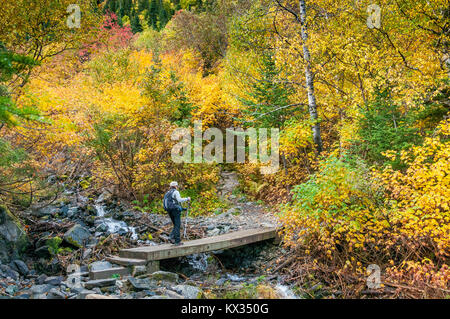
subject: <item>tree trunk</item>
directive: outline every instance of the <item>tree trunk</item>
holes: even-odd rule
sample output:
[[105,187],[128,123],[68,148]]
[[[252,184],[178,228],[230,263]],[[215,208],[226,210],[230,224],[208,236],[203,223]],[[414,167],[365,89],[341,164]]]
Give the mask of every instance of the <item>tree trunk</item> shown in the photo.
[[307,44],[308,36],[307,32],[306,15],[306,7],[305,0],[299,0],[300,10],[301,34],[303,45],[303,50],[305,62],[305,74],[308,97],[308,102],[310,117],[313,122],[313,138],[318,154],[320,154],[323,149],[319,122],[318,121],[317,106],[314,87],[314,81],[313,76],[311,70],[311,59],[309,49]]

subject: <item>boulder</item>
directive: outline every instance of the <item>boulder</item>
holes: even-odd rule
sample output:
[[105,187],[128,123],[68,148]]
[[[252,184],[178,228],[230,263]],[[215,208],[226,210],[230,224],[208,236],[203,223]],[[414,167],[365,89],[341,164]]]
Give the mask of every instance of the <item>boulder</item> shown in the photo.
[[178,274],[164,271],[157,271],[148,276],[153,280],[160,281],[177,282],[179,278]]
[[58,289],[56,288],[51,288],[47,295],[47,299],[65,299],[67,298],[66,294],[65,294]]
[[48,277],[44,274],[39,275],[35,280],[35,282],[37,285],[41,285],[44,284],[45,281]]
[[160,288],[156,290],[157,293],[168,298],[169,299],[185,299],[183,296],[173,291],[169,290],[165,288]]
[[52,285],[55,286],[59,286],[63,280],[63,277],[61,276],[50,276],[52,277],[48,277],[44,280],[44,284]]
[[53,286],[45,284],[41,284],[43,285],[36,285],[31,287],[31,291],[34,297],[35,296],[40,296],[48,292],[53,288],[54,288]]
[[0,205],[0,261],[7,263],[13,258],[20,255],[28,245],[28,239],[26,234],[19,220],[9,212],[9,210],[4,206]]
[[78,207],[70,207],[67,212],[66,214],[68,218],[72,218],[77,216],[78,214]]
[[146,275],[147,273],[147,268],[148,267],[140,265],[142,266],[137,265],[139,266],[133,266],[132,271],[132,276],[137,276]]
[[131,285],[132,289],[133,290],[138,291],[149,290],[153,288],[155,288],[151,281],[147,278],[139,279],[133,277],[129,277],[128,280]]
[[86,243],[88,240],[90,236],[90,234],[89,230],[78,224],[68,230],[64,235],[64,240],[70,244],[79,248],[83,247]]
[[56,215],[59,211],[59,208],[54,206],[48,206],[35,210],[32,211],[32,215],[37,217],[40,218],[47,216],[52,216]]
[[200,299],[203,293],[201,289],[197,287],[189,285],[178,285],[174,287],[173,290],[187,299]]
[[11,268],[15,270],[20,274],[24,276],[25,276],[29,273],[29,269],[25,263],[23,261],[19,260],[15,260],[10,263]]
[[3,275],[1,276],[6,278],[8,277],[16,281],[19,279],[19,273],[16,271],[10,268],[9,266],[5,265],[0,265],[0,274]]
[[17,292],[18,289],[16,285],[9,285],[5,290],[5,292],[12,296],[13,295]]

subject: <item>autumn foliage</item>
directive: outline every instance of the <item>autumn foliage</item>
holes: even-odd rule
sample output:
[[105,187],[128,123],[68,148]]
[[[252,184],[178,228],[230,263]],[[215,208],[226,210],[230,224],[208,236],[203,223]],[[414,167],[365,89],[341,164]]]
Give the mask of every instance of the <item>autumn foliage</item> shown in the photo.
[[[114,0],[93,9],[90,1],[81,1],[83,28],[71,30],[65,24],[67,0],[8,2],[2,5],[0,31],[0,200],[13,209],[22,210],[37,202],[50,202],[69,185],[89,197],[95,197],[106,189],[122,201],[130,203],[143,211],[161,212],[161,198],[170,181],[178,180],[184,188],[183,195],[193,197],[193,214],[207,215],[226,205],[218,197],[216,188],[222,168],[239,171],[240,190],[253,200],[268,203],[281,219],[283,243],[288,252],[285,274],[302,290],[310,276],[327,285],[329,295],[338,290],[344,297],[365,297],[368,265],[375,264],[381,268],[385,297],[449,297],[450,221],[450,159],[448,11],[446,0],[377,1],[381,11],[381,26],[370,28],[368,7],[373,1],[295,1],[291,0],[183,1],[162,1],[160,11],[171,14],[158,16],[133,0],[127,16]],[[171,158],[171,134],[177,127],[192,130],[196,120],[201,120],[204,128],[263,127],[280,129],[280,170],[273,175],[261,175],[258,164],[175,164]],[[312,118],[311,93],[305,75],[306,66],[312,71],[318,120]],[[320,127],[323,150],[319,153],[313,137],[312,127]],[[306,24],[301,23],[299,3],[306,3]],[[308,37],[305,42],[300,31],[306,25]],[[310,52],[309,62],[305,56],[305,48]]]

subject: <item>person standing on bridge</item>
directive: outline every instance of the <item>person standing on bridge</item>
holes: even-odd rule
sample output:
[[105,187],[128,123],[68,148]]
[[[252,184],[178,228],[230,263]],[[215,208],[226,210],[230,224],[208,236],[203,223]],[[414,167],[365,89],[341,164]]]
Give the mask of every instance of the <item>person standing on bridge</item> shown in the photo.
[[188,201],[192,201],[190,197],[182,198],[178,190],[178,183],[175,181],[170,183],[170,189],[165,195],[163,200],[163,204],[164,208],[168,213],[170,217],[173,224],[173,229],[170,235],[169,241],[176,245],[182,245],[180,236],[181,216],[181,212],[187,209],[181,206],[181,203]]

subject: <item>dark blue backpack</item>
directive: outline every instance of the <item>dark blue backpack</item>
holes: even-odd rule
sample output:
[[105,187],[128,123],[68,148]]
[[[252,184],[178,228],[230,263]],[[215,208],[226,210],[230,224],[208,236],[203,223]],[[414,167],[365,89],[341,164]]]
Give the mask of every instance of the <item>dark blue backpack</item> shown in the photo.
[[173,194],[175,190],[176,189],[171,189],[164,195],[163,204],[164,210],[168,212],[169,211],[173,210],[178,209],[178,205],[179,206],[175,198],[173,198]]

